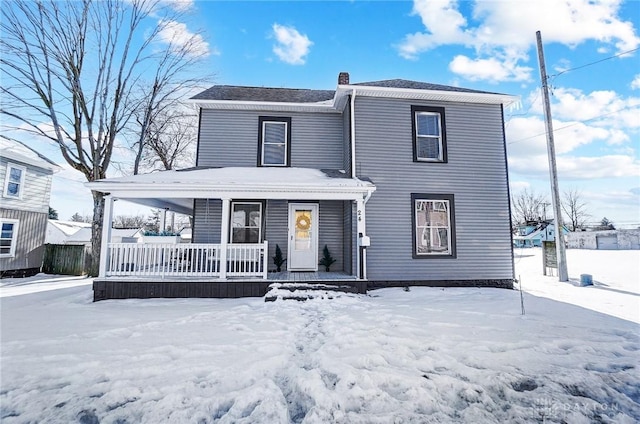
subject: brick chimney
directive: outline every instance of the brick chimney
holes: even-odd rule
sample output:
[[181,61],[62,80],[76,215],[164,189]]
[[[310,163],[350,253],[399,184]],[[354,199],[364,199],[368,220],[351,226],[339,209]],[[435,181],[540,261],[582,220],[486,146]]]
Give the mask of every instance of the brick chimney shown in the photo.
[[349,83],[349,73],[347,72],[340,72],[338,76],[338,85],[348,85]]

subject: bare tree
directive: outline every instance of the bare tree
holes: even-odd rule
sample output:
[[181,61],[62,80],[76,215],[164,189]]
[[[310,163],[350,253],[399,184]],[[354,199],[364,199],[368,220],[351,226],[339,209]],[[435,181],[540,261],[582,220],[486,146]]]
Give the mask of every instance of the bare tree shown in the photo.
[[[90,181],[104,178],[112,160],[116,138],[128,124],[133,111],[140,108],[140,97],[135,95],[135,88],[143,84],[145,73],[157,66],[157,58],[175,57],[185,59],[188,55],[179,49],[194,49],[197,39],[185,43],[181,40],[167,44],[163,42],[178,16],[163,0],[110,0],[94,1],[16,0],[3,3],[0,25],[0,59],[2,79],[0,113],[16,125],[11,126],[5,122],[3,128],[25,131],[49,140],[58,146],[65,160]],[[98,269],[104,204],[103,193],[93,192],[92,240],[92,265],[91,274],[96,275]],[[170,73],[169,78],[177,77],[178,73]]]
[[511,205],[512,204],[513,221],[516,223],[524,223],[530,221],[536,221],[542,219],[546,219],[545,212],[545,205],[548,204],[545,194],[539,194],[532,190],[530,191],[526,188],[519,193],[512,195]]
[[[140,172],[140,167],[143,162],[160,162],[165,170],[172,169],[173,164],[190,144],[195,144],[196,113],[183,105],[180,99],[195,89],[200,89],[206,81],[211,79],[212,75],[187,76],[193,67],[200,59],[198,38],[192,38],[186,42],[182,42],[180,48],[167,48],[162,55],[157,55],[158,60],[152,81],[139,86],[139,102],[134,112],[135,120],[133,130],[137,136],[131,147],[136,153],[133,170],[134,176]],[[172,144],[179,141],[177,147]]]
[[137,228],[141,228],[145,226],[146,222],[146,217],[143,215],[137,215],[133,216],[129,215],[119,215],[114,217],[114,221],[113,224],[114,228],[128,229]]
[[195,146],[197,138],[198,118],[196,110],[176,103],[175,108],[170,110],[166,109],[155,115],[155,119],[147,126],[145,139],[137,145],[142,146],[143,150],[138,150],[134,173],[142,169],[149,170],[170,170],[179,167],[193,166],[195,162]]
[[568,219],[568,223],[570,224],[570,230],[573,231],[584,228],[587,220],[590,216],[587,212],[587,205],[583,198],[582,194],[579,190],[572,188],[563,193],[563,199],[562,197],[561,207]]

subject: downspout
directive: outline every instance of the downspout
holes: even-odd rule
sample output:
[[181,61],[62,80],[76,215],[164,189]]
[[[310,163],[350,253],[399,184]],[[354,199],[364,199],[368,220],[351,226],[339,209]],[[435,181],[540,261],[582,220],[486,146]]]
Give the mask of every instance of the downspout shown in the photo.
[[353,87],[350,102],[350,120],[351,132],[350,136],[351,140],[351,177],[356,179],[356,159],[355,148],[356,144],[355,139],[356,134],[355,123],[355,105],[356,89]]

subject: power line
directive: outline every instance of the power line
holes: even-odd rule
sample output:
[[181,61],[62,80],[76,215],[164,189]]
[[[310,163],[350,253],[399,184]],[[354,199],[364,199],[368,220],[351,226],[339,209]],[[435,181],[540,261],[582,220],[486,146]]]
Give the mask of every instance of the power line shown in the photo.
[[588,63],[572,68],[567,69],[555,74],[548,76],[548,79],[555,78],[563,74],[590,66],[609,60],[640,50],[640,48],[636,48],[623,52],[619,53],[615,55],[611,56],[592,62]]
[[[640,102],[639,104],[630,105],[618,110],[602,114],[588,119],[577,121],[559,128],[555,128],[553,132],[557,132],[564,129],[583,123],[589,122],[603,117],[630,109],[640,106]],[[509,145],[517,143],[547,134],[544,132],[535,135],[516,140],[506,143]]]

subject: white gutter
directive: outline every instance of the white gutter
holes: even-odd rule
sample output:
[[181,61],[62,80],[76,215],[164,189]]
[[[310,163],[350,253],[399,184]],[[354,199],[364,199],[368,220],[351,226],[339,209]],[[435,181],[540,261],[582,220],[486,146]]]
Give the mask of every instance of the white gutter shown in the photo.
[[356,179],[356,161],[355,148],[356,144],[355,139],[356,134],[355,123],[355,105],[356,89],[353,87],[350,105],[351,143],[351,177]]

